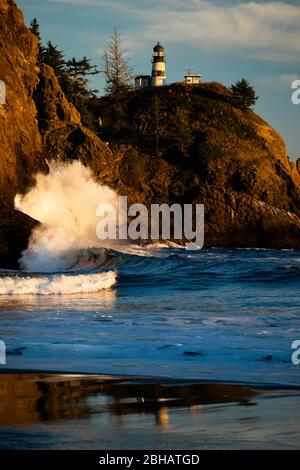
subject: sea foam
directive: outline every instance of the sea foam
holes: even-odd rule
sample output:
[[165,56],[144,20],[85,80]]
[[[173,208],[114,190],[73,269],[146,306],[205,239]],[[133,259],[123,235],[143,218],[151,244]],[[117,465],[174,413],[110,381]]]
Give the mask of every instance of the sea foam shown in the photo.
[[34,276],[27,275],[17,276],[6,276],[0,277],[0,295],[51,295],[56,294],[60,295],[65,294],[90,293],[96,293],[103,289],[108,289],[114,285],[116,281],[116,273],[112,271],[99,273],[70,275],[66,274],[40,275]]
[[36,178],[36,185],[25,195],[17,195],[15,199],[15,207],[42,223],[32,233],[27,250],[24,251],[20,260],[20,267],[31,272],[57,272],[67,270],[76,263],[77,254],[80,250],[92,248],[111,247],[113,242],[99,240],[96,234],[96,227],[99,220],[96,215],[97,207],[103,203],[118,207],[118,197],[116,193],[106,186],[97,183],[92,176],[91,171],[77,161],[70,163],[49,163],[49,175],[38,174]]

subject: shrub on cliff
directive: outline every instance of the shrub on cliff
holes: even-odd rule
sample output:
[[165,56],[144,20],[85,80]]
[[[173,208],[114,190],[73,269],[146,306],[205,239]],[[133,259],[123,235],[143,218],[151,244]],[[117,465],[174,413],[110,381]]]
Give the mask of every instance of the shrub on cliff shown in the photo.
[[234,155],[240,138],[246,147],[256,145],[260,148],[263,143],[255,130],[255,121],[262,122],[251,110],[241,110],[232,104],[232,92],[223,85],[214,83],[204,83],[195,87],[182,84],[175,84],[170,86],[131,91],[117,98],[112,95],[90,101],[90,109],[97,120],[101,116],[102,127],[99,131],[99,135],[103,140],[118,144],[129,144],[134,146],[142,152],[152,156],[181,157],[190,157],[194,159],[208,159],[215,158],[221,155],[225,156]]

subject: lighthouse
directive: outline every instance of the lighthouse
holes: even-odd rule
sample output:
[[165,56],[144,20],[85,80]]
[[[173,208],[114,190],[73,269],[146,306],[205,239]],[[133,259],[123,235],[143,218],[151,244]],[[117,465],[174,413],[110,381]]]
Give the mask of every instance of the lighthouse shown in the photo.
[[165,85],[166,77],[166,68],[165,53],[164,48],[159,42],[154,46],[153,50],[152,63],[151,86],[154,87],[161,86]]
[[152,64],[152,72],[151,76],[149,75],[140,75],[135,77],[135,88],[140,89],[152,87],[156,87],[165,85],[166,79],[166,68],[165,53],[164,48],[159,42],[153,47]]

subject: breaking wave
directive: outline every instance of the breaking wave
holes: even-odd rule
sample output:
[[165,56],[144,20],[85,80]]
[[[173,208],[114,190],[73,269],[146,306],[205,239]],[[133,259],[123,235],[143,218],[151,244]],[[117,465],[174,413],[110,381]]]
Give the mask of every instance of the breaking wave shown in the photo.
[[114,285],[116,281],[116,273],[112,271],[107,272],[88,274],[78,274],[74,275],[64,274],[40,275],[32,276],[28,275],[6,276],[0,277],[0,295],[25,295],[29,294],[34,295],[54,295],[86,293],[95,293],[100,291],[103,289],[108,289]]
[[106,186],[96,183],[89,169],[83,166],[80,162],[64,163],[49,163],[49,171],[48,175],[40,174],[36,175],[36,184],[26,195],[17,195],[15,199],[15,208],[39,221],[40,225],[32,232],[27,249],[23,253],[19,261],[21,272],[0,272],[0,295],[52,295],[94,293],[110,288],[116,283],[117,275],[112,266],[108,266],[110,257],[107,250],[110,246],[99,240],[96,234],[97,219],[96,212],[99,204],[104,203],[117,207],[118,197],[116,193]]
[[36,178],[36,185],[25,195],[16,195],[14,207],[42,223],[32,233],[28,247],[24,252],[20,260],[20,267],[30,272],[59,272],[71,268],[75,264],[80,251],[93,248],[112,247],[113,241],[104,242],[99,240],[96,234],[96,227],[99,220],[96,215],[99,204],[109,204],[118,209],[118,197],[116,193],[106,186],[97,183],[92,176],[91,171],[78,161],[70,163],[49,163],[49,175],[38,174]]

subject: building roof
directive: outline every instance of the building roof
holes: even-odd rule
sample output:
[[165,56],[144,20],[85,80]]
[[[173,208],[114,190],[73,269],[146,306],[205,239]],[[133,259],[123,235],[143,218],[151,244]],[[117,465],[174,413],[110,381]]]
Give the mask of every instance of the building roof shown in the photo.
[[153,51],[156,52],[163,52],[164,50],[164,48],[158,41],[157,44],[154,46]]
[[134,79],[142,79],[151,78],[151,76],[149,75],[139,75],[134,77],[136,78]]

